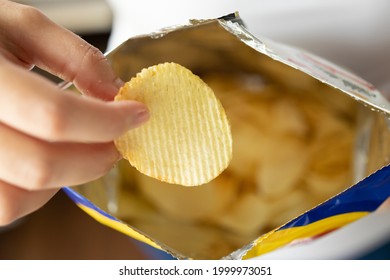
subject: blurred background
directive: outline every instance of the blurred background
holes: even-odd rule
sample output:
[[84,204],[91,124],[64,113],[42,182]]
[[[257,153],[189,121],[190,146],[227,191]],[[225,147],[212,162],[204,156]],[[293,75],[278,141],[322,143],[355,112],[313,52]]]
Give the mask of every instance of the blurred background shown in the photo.
[[[390,7],[390,1],[384,0],[363,1],[343,0],[314,1],[308,0],[292,0],[287,3],[281,0],[273,1],[247,0],[239,1],[218,1],[202,0],[187,2],[185,8],[183,2],[178,0],[156,1],[145,0],[136,2],[124,0],[21,0],[16,2],[31,5],[40,9],[52,20],[76,33],[104,52],[114,47],[130,36],[152,32],[158,28],[187,22],[191,18],[207,18],[218,17],[238,10],[248,28],[254,35],[267,37],[306,49],[346,67],[371,82],[386,94],[390,93],[390,36],[386,30],[390,27],[390,19],[387,15]],[[166,258],[164,254],[160,255],[152,250],[146,249],[136,241],[98,223],[78,208],[63,192],[59,192],[50,202],[41,209],[7,227],[0,228],[0,259],[133,259]],[[40,73],[55,81],[58,79],[36,69]]]
[[50,18],[57,23],[71,30],[76,33],[84,35],[94,35],[98,34],[101,35],[110,33],[112,22],[112,12],[108,3],[104,0],[80,0],[82,1],[74,0],[20,0],[18,1],[13,1],[20,3],[36,7],[42,11]]

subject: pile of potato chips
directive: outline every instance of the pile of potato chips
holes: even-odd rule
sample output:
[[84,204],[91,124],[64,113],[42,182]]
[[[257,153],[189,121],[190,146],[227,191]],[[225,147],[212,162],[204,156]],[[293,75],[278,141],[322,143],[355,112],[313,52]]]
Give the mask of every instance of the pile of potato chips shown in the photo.
[[137,228],[147,236],[151,236],[181,253],[194,258],[218,258],[243,246],[260,235],[283,224],[351,185],[353,179],[352,169],[356,128],[356,101],[328,86],[304,74],[294,71],[294,75],[272,75],[272,70],[268,76],[248,73],[209,73],[201,77],[212,88],[224,107],[231,126],[233,141],[233,156],[229,166],[219,177],[202,186],[190,187],[165,183],[141,174],[126,161],[120,161],[119,166],[121,177],[119,184],[120,193],[117,216]]

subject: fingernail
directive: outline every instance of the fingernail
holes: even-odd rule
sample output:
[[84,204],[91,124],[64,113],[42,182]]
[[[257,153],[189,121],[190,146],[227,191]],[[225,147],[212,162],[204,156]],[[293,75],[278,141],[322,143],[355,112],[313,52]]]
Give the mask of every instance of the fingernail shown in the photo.
[[143,106],[137,106],[137,108],[133,109],[133,111],[130,118],[129,119],[128,127],[130,128],[134,128],[138,127],[144,123],[148,120],[150,116],[149,111],[145,105],[141,105]]
[[114,83],[117,88],[119,89],[125,84],[120,78],[116,78],[118,79],[115,79]]

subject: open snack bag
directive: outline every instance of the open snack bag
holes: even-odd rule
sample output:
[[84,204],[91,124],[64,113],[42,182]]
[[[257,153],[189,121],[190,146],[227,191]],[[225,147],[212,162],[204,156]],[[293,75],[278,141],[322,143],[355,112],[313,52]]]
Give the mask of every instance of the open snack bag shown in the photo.
[[256,38],[247,31],[237,13],[219,19],[190,21],[188,25],[166,28],[147,35],[131,38],[106,55],[123,81],[128,81],[144,68],[167,62],[174,62],[187,68],[204,80],[212,89],[224,108],[231,127],[232,139],[232,159],[228,167],[216,178],[207,184],[191,187],[165,183],[140,173],[125,160],[121,160],[105,177],[85,185],[64,189],[69,196],[85,211],[100,222],[134,238],[167,252],[180,259],[248,259],[276,250],[298,239],[318,236],[339,228],[372,212],[390,196],[390,169],[386,166],[390,158],[389,102],[369,83],[349,72],[312,54],[262,38]]

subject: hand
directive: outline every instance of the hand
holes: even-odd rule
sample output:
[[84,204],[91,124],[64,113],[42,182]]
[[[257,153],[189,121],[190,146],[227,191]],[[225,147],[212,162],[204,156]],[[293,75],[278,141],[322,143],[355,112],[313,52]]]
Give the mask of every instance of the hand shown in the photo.
[[[102,53],[76,35],[52,22],[40,12],[34,8],[7,1],[0,0],[0,225],[5,225],[39,208],[55,194],[60,187],[84,183],[104,175],[120,157],[112,141],[129,129],[136,127],[148,119],[148,109],[142,104],[134,101],[111,102],[122,83],[115,75]],[[69,91],[62,91],[54,84],[35,73],[27,71],[35,65],[73,83],[84,95],[79,95]]]

